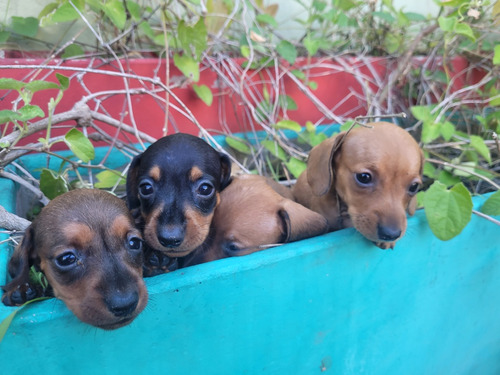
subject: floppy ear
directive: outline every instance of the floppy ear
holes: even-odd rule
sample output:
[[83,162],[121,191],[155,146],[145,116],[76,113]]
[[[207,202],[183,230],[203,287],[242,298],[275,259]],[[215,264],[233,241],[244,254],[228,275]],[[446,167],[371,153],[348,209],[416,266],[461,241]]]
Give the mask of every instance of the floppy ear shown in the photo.
[[[407,211],[410,216],[412,216],[415,214],[418,204],[417,197],[415,194],[410,200],[407,207]],[[422,177],[423,172],[423,168],[425,160],[424,154],[422,150],[420,150],[420,177]]]
[[328,226],[326,219],[321,215],[289,199],[284,199],[278,212],[279,216],[283,222],[284,230],[283,242],[286,243],[312,237],[323,234],[327,232]]
[[221,171],[220,190],[222,190],[229,185],[231,178],[231,161],[228,155],[224,153],[220,152],[219,153],[220,157],[221,169]]
[[20,244],[15,249],[8,263],[8,271],[12,281],[6,285],[3,289],[8,290],[9,288],[16,287],[29,281],[29,271],[34,262],[34,242],[33,238],[34,226],[32,223],[26,230],[23,238]]
[[307,165],[307,180],[314,194],[318,196],[322,196],[328,192],[333,184],[334,178],[334,173],[333,166],[334,156],[338,149],[346,132],[342,132],[333,137],[327,139],[312,149],[309,155]]
[[138,176],[140,163],[142,154],[138,154],[140,155],[135,156],[132,161],[127,175],[126,182],[126,199],[127,205],[130,210],[136,209],[140,207],[140,201],[138,197]]

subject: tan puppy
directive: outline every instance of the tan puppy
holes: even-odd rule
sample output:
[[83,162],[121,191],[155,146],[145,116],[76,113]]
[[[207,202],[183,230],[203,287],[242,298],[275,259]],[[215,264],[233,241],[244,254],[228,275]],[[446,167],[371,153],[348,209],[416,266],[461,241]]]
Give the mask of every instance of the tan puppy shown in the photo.
[[[45,295],[54,296],[62,300],[77,317],[84,322],[103,329],[113,329],[129,324],[147,305],[148,295],[142,276],[143,255],[141,234],[134,226],[132,218],[124,201],[107,192],[99,190],[81,189],[68,192],[52,200],[41,212],[27,229],[21,244],[16,248],[9,262],[8,269],[13,280],[2,288],[5,292],[1,301],[7,305],[20,305],[29,300]],[[30,280],[29,273],[31,265],[44,274],[49,284],[49,290],[45,291]]]
[[234,178],[228,187],[221,192],[220,205],[216,208],[212,223],[212,229],[206,243],[196,251],[193,257],[185,260],[184,266],[196,264],[227,257],[245,255],[268,248],[277,244],[291,242],[326,233],[327,229],[327,222],[322,216],[298,204],[291,199],[292,195],[289,189],[270,179],[256,175],[243,175]]
[[416,208],[416,194],[422,182],[423,154],[417,143],[407,131],[393,124],[385,122],[377,122],[353,129],[348,134],[344,132],[326,140],[311,150],[306,171],[299,178],[292,191],[296,201],[324,216],[328,221],[330,231],[354,226],[361,234],[383,249],[393,248],[396,241],[404,235],[406,228],[406,212],[413,216]]

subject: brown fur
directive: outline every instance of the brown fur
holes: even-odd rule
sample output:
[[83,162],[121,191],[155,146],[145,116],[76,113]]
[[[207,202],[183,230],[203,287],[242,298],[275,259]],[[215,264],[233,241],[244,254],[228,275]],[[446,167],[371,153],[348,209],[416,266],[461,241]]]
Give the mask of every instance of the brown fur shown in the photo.
[[[416,206],[416,191],[422,182],[423,154],[415,140],[403,129],[393,124],[385,122],[377,122],[353,129],[348,135],[344,132],[326,140],[311,150],[306,171],[300,176],[293,190],[296,201],[324,216],[328,221],[330,231],[353,226],[364,236],[382,249],[393,248],[396,241],[404,235],[406,228],[406,212],[413,216]],[[356,176],[363,173],[372,176],[372,183],[363,185],[359,183]]]
[[281,243],[291,242],[325,233],[327,229],[326,220],[320,215],[285,197],[292,197],[289,189],[265,177],[254,175],[243,175],[234,178],[230,185],[221,192],[220,205],[216,208],[212,224],[212,230],[206,244],[196,252],[194,257],[184,264],[190,265],[232,256],[246,255]]
[[[143,256],[141,246],[142,242],[140,233],[134,226],[125,202],[109,193],[98,190],[81,189],[68,192],[52,200],[42,211],[27,230],[22,242],[15,250],[9,264],[9,272],[13,280],[3,287],[5,293],[1,301],[8,305],[18,305],[42,295],[42,290],[30,282],[29,271],[32,264],[44,274],[52,290],[54,296],[62,300],[71,311],[83,322],[105,329],[114,329],[128,324],[143,310],[147,303],[148,295],[142,276],[142,268]],[[67,258],[73,258],[73,262],[67,262]]]

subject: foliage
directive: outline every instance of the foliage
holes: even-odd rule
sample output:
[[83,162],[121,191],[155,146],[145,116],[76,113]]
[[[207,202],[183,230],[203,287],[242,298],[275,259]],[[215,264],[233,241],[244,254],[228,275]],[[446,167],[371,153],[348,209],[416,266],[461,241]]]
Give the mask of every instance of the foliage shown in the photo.
[[[317,125],[334,122],[349,124],[354,115],[327,107],[315,95],[322,78],[315,76],[315,60],[328,61],[333,72],[343,70],[353,75],[364,91],[356,94],[367,118],[403,112],[410,117],[401,122],[420,142],[426,156],[424,190],[419,197],[436,237],[447,239],[457,235],[471,218],[471,195],[493,192],[499,189],[500,82],[499,2],[468,0],[443,1],[438,15],[430,16],[397,9],[390,0],[375,1],[331,0],[292,1],[300,7],[296,20],[301,32],[291,38],[280,27],[278,5],[273,2],[228,0],[107,1],[85,0],[61,0],[47,5],[37,17],[14,17],[0,28],[0,43],[9,48],[51,50],[50,56],[76,59],[83,56],[105,58],[119,66],[124,80],[132,78],[121,62],[131,57],[161,56],[172,62],[183,77],[177,80],[167,74],[165,82],[136,75],[133,79],[150,84],[135,92],[124,82],[124,112],[130,113],[131,129],[118,126],[107,113],[90,110],[88,102],[102,109],[102,98],[120,93],[89,93],[82,101],[82,111],[70,118],[81,126],[81,130],[70,129],[61,136],[54,136],[53,128],[59,121],[59,105],[68,87],[82,80],[76,73],[70,76],[58,75],[56,81],[45,79],[0,79],[0,92],[15,91],[18,95],[11,108],[0,111],[0,122],[4,128],[1,137],[0,167],[4,168],[34,149],[62,160],[57,168],[44,168],[35,184],[48,199],[76,186],[92,186],[115,191],[121,187],[126,170],[112,170],[96,159],[94,145],[103,140],[113,147],[127,138],[142,145],[153,140],[138,132],[129,95],[147,93],[163,104],[167,124],[171,111],[179,111],[199,127],[200,134],[211,140],[210,134],[174,95],[173,88],[189,86],[206,106],[214,106],[220,92],[201,81],[202,71],[208,69],[216,73],[223,90],[232,92],[251,126],[250,136],[226,133],[225,138],[236,164],[246,172],[264,174],[292,183],[305,169],[308,150],[328,136]],[[319,108],[324,117],[303,123],[293,120],[293,113],[301,110],[301,103],[284,89],[283,77],[287,78]],[[353,55],[362,61],[368,56],[382,56],[391,67],[385,77],[378,77],[374,66],[367,62],[361,67],[343,58]],[[55,27],[62,28],[68,36],[49,45],[41,35]],[[56,89],[46,108],[32,104],[33,94]],[[484,215],[498,215],[498,191],[485,204]],[[117,128],[120,137],[107,135],[94,123],[97,119]],[[458,55],[467,56],[470,65],[461,72],[454,67],[452,58]],[[36,142],[25,142],[33,125],[41,126],[44,133]],[[472,84],[460,85],[479,68],[483,75]],[[130,140],[124,150],[129,159],[138,151]],[[64,144],[71,154],[63,156],[52,151]],[[228,57],[243,57],[236,63],[229,63]],[[428,58],[420,61],[411,57],[424,54]]]

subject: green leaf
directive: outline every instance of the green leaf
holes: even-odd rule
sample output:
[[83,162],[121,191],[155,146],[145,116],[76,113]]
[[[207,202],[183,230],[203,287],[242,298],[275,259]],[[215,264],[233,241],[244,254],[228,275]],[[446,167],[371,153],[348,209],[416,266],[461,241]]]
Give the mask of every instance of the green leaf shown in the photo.
[[440,16],[438,19],[438,23],[440,28],[445,32],[450,32],[454,31],[454,29],[456,22],[456,18],[452,17],[448,17]]
[[318,87],[318,83],[315,81],[309,81],[308,83],[308,87],[312,90],[316,90]]
[[194,26],[190,26],[184,21],[179,22],[177,29],[178,36],[181,46],[185,53],[191,55],[195,60],[199,60],[203,52],[206,48],[207,44],[207,32],[205,24],[201,16],[199,20]]
[[441,127],[439,123],[435,123],[434,121],[424,121],[422,126],[421,141],[425,144],[429,143],[433,141],[439,137],[441,133]]
[[432,118],[431,112],[431,108],[428,106],[412,106],[410,109],[413,116],[418,120],[422,121],[426,121]]
[[276,46],[276,50],[278,54],[292,65],[293,65],[297,57],[297,51],[294,45],[287,40],[283,40]]
[[94,184],[94,188],[102,189],[111,188],[117,185],[125,185],[126,179],[122,176],[120,172],[116,171],[105,170],[95,175],[96,179],[97,177],[98,182]]
[[426,216],[432,231],[436,237],[444,241],[448,240],[456,236],[463,230],[470,220],[473,206],[470,193],[462,183],[457,184],[448,191],[445,185],[439,182],[434,182],[429,189],[425,192],[424,201],[424,205]]
[[486,145],[483,139],[484,138],[478,137],[480,136],[471,135],[470,138],[470,142],[472,147],[489,163],[491,163],[491,156],[489,148]]
[[493,64],[496,65],[500,65],[500,44],[499,44],[494,47],[494,51]]
[[287,155],[283,148],[276,143],[276,142],[269,140],[263,140],[262,142],[261,140],[261,145],[265,148],[273,155],[279,159],[283,161],[287,161]]
[[188,55],[182,55],[174,54],[174,63],[177,68],[187,77],[191,79],[195,82],[199,81],[200,74],[199,71],[199,66],[198,62]]
[[295,69],[291,71],[291,72],[294,76],[301,80],[305,80],[306,79],[306,75],[303,71],[296,69]]
[[42,27],[48,23],[53,23],[68,22],[76,20],[80,17],[78,13],[70,3],[66,2],[57,8],[54,12],[50,14],[42,21]]
[[496,216],[500,215],[500,191],[497,191],[494,193],[485,201],[480,210],[484,214],[492,216]]
[[0,90],[13,90],[20,91],[26,84],[26,83],[10,78],[0,78]]
[[11,16],[11,26],[14,32],[21,35],[32,38],[37,35],[39,26],[39,22],[37,18],[31,17],[21,17]]
[[103,9],[104,13],[119,30],[123,30],[125,27],[127,17],[124,6],[122,1],[118,0],[112,0],[105,3]]
[[345,12],[357,6],[358,6],[357,2],[353,0],[334,0],[335,6],[337,8]]
[[294,99],[287,95],[280,95],[279,97],[280,105],[282,108],[290,111],[293,110],[297,110],[298,108],[297,104],[294,100]]
[[33,93],[34,93],[38,91],[49,89],[58,89],[59,87],[56,83],[48,81],[39,80],[35,80],[30,82],[26,84],[24,88],[27,90],[29,90]]
[[75,155],[78,158],[83,162],[86,163],[95,158],[95,152],[94,147],[88,138],[81,132],[75,128],[73,128],[66,133],[64,140],[70,149]]
[[40,188],[41,190],[47,198],[52,199],[68,191],[68,186],[65,180],[62,176],[56,176],[52,170],[46,169],[44,168],[41,173],[40,178]]
[[275,126],[273,127],[280,129],[288,129],[294,131],[298,133],[301,132],[302,128],[296,121],[290,120],[282,120],[273,125]]
[[315,39],[308,36],[303,41],[304,47],[305,47],[307,51],[309,56],[314,56],[320,48],[321,42],[319,39]]
[[133,1],[126,1],[126,3],[127,9],[133,20],[136,21],[136,22],[141,20],[142,15],[142,11],[141,6],[137,3]]
[[20,119],[21,115],[17,112],[15,112],[11,110],[0,110],[0,124],[3,124],[8,122],[12,122]]
[[250,55],[250,49],[248,45],[244,45],[240,46],[240,52],[243,57],[248,58]]
[[451,122],[447,121],[443,123],[442,123],[440,127],[440,132],[443,138],[447,141],[449,141],[455,133],[455,127]]
[[291,157],[289,161],[285,162],[286,167],[295,178],[298,178],[303,172],[307,167],[307,164],[303,161],[293,157]]
[[60,56],[64,59],[72,58],[72,57],[85,55],[85,53],[83,49],[80,45],[73,43],[65,48],[63,54]]
[[10,32],[6,31],[4,31],[0,30],[0,43],[6,43],[9,38],[11,34]]
[[235,150],[240,152],[244,154],[251,154],[251,150],[247,143],[243,140],[239,138],[235,137],[227,136],[226,135],[225,140],[228,145]]
[[198,86],[197,84],[193,84],[193,88],[198,97],[207,105],[210,106],[212,103],[213,99],[213,95],[209,87],[203,84],[203,85]]
[[278,24],[274,17],[268,14],[266,14],[262,13],[264,14],[259,14],[256,18],[257,21],[262,24],[267,24],[275,28],[278,27]]
[[468,37],[471,41],[476,41],[476,37],[472,29],[468,24],[464,23],[456,23],[454,29],[454,31],[458,34]]
[[379,18],[389,23],[393,23],[396,19],[390,13],[386,12],[378,11],[376,11],[372,13],[374,16]]
[[65,90],[69,88],[70,82],[69,78],[61,74],[57,73],[56,72],[56,77],[59,83],[59,88],[64,91]]
[[35,105],[25,105],[18,110],[19,115],[20,113],[19,121],[28,121],[34,118],[39,117],[45,117],[43,110],[39,107]]

